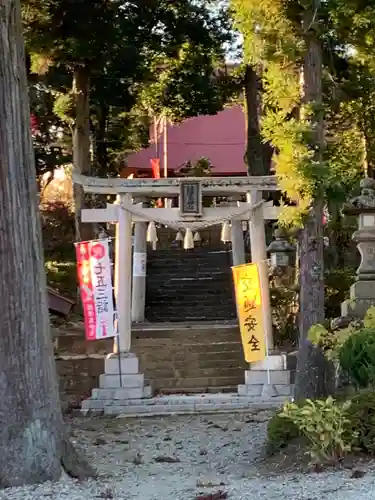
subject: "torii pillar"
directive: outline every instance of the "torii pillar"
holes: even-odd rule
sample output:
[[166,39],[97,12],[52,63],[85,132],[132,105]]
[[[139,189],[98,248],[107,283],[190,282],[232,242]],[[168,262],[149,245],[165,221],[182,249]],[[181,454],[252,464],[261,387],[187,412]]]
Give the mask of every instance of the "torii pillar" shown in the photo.
[[130,210],[132,203],[131,194],[120,194],[117,198],[116,204],[105,209],[83,210],[82,219],[86,222],[116,222],[115,261],[115,292],[117,316],[118,339],[114,344],[113,352],[105,358],[105,373],[99,377],[99,388],[92,391],[92,397],[82,402],[82,412],[92,411],[109,414],[117,412],[115,407],[122,404],[126,405],[128,400],[138,400],[151,397],[152,393],[150,386],[145,386],[144,379],[144,374],[139,372],[139,362],[137,356],[130,352],[131,342],[132,318],[131,314],[132,304],[132,216]]

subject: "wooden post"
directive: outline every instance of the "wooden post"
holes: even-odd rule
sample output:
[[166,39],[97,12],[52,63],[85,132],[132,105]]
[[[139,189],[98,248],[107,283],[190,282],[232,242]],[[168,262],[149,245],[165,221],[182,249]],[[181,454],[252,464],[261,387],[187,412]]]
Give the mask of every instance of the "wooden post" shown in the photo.
[[[265,234],[265,229],[263,211],[263,206],[261,206],[255,210],[249,222],[250,241],[251,251],[251,260],[255,263],[259,263],[259,274],[264,315],[263,319],[264,323],[265,334],[267,338],[268,345],[268,349],[272,350],[274,346],[273,335],[272,322],[269,287],[268,267],[267,258],[267,250]],[[252,191],[247,194],[247,201],[253,205],[260,202],[262,199],[262,191]]]
[[147,252],[147,223],[142,222],[135,223],[134,239],[133,262],[133,279],[132,302],[132,322],[143,322],[145,318],[146,278]]
[[[132,217],[129,211],[120,208],[118,212],[118,222],[116,226],[116,242],[115,265],[115,289],[116,303],[118,318],[118,325],[120,341],[119,348],[121,352],[129,352],[131,345],[131,328],[132,324],[131,320],[132,280]],[[127,194],[118,195],[117,204],[125,206],[130,206],[132,202],[131,196]],[[119,347],[115,345],[115,351]]]

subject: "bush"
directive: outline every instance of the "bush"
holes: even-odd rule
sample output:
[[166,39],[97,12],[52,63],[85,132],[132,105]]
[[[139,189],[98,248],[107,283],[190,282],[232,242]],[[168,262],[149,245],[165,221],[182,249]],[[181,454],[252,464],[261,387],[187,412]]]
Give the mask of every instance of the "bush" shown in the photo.
[[46,261],[45,266],[47,278],[47,285],[56,290],[60,293],[72,299],[75,299],[77,294],[77,276],[76,263],[71,261],[67,262],[50,261]]
[[350,286],[355,279],[355,275],[356,273],[355,268],[349,267],[342,268],[337,268],[327,269],[324,276],[325,286],[325,314],[326,318],[333,318],[341,316],[341,303],[345,300],[349,298],[349,292]]
[[75,251],[74,247],[75,237],[75,229],[74,214],[68,204],[58,201],[56,202],[46,203],[41,206],[42,230],[45,254],[47,258],[62,261],[69,260],[71,261],[75,259]]
[[301,436],[301,434],[298,428],[291,420],[280,417],[280,412],[277,412],[270,420],[268,424],[267,431],[267,444],[266,446],[268,455],[273,455],[285,447],[292,441],[297,438]]
[[373,454],[375,453],[375,392],[372,390],[367,390],[361,392],[352,398],[350,406],[348,410],[348,418],[350,422],[348,430],[349,433],[355,433],[356,437],[354,442],[357,449],[366,453]]
[[275,330],[275,342],[277,347],[292,347],[296,346],[298,339],[297,317],[298,307],[298,292],[291,286],[284,286],[279,284],[276,284],[271,281],[270,292],[270,296],[272,312],[272,320]]
[[339,354],[339,360],[342,371],[347,374],[352,384],[358,388],[363,388],[374,387],[375,383],[375,327],[368,328],[364,327],[357,331],[348,337],[340,349]]
[[299,432],[307,438],[310,444],[309,454],[314,462],[326,461],[330,462],[334,462],[341,458],[352,449],[353,442],[356,437],[356,432],[347,432],[351,422],[348,418],[348,411],[351,403],[349,401],[342,404],[337,403],[331,396],[324,400],[306,400],[304,404],[300,406],[294,403],[286,403],[279,415],[280,418],[284,418],[290,421],[298,428]]

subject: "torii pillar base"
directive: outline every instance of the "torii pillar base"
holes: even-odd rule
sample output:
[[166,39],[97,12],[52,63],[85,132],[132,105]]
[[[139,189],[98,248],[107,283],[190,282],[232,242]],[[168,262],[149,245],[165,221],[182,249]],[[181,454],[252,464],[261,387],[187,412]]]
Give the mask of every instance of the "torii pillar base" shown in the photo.
[[238,386],[238,394],[241,396],[253,397],[257,400],[267,402],[278,400],[283,402],[292,398],[293,392],[293,372],[287,366],[287,355],[272,354],[263,361],[252,363],[249,370],[245,371],[245,384]]
[[131,353],[120,353],[120,357],[116,352],[108,355],[105,361],[105,373],[99,377],[99,388],[92,390],[92,397],[82,402],[81,410],[83,414],[91,413],[100,414],[114,414],[111,410],[114,406],[123,406],[126,401],[133,400],[138,401],[144,399],[152,398],[152,392],[151,385],[145,385],[144,374],[139,372],[139,361],[135,354]]

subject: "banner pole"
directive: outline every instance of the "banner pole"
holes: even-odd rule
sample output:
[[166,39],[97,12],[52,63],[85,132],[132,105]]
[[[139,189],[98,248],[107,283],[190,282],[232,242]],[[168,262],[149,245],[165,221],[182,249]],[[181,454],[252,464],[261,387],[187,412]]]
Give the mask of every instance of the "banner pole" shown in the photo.
[[119,374],[120,382],[120,386],[122,389],[122,376],[121,357],[120,340],[120,336],[119,331],[117,317],[116,320],[117,329],[116,327],[117,336],[116,338],[117,344],[117,350],[118,362]]
[[[261,294],[262,298],[263,322],[263,332],[265,341],[266,357],[267,384],[269,387],[271,384],[270,370],[269,361],[269,341],[267,333],[265,326],[268,321],[268,317],[266,317],[269,311],[265,311],[263,298],[265,294],[263,288],[265,284],[260,278]],[[263,273],[268,275],[268,260],[263,260],[259,262],[259,276]],[[261,266],[267,269],[261,269],[260,270]]]

